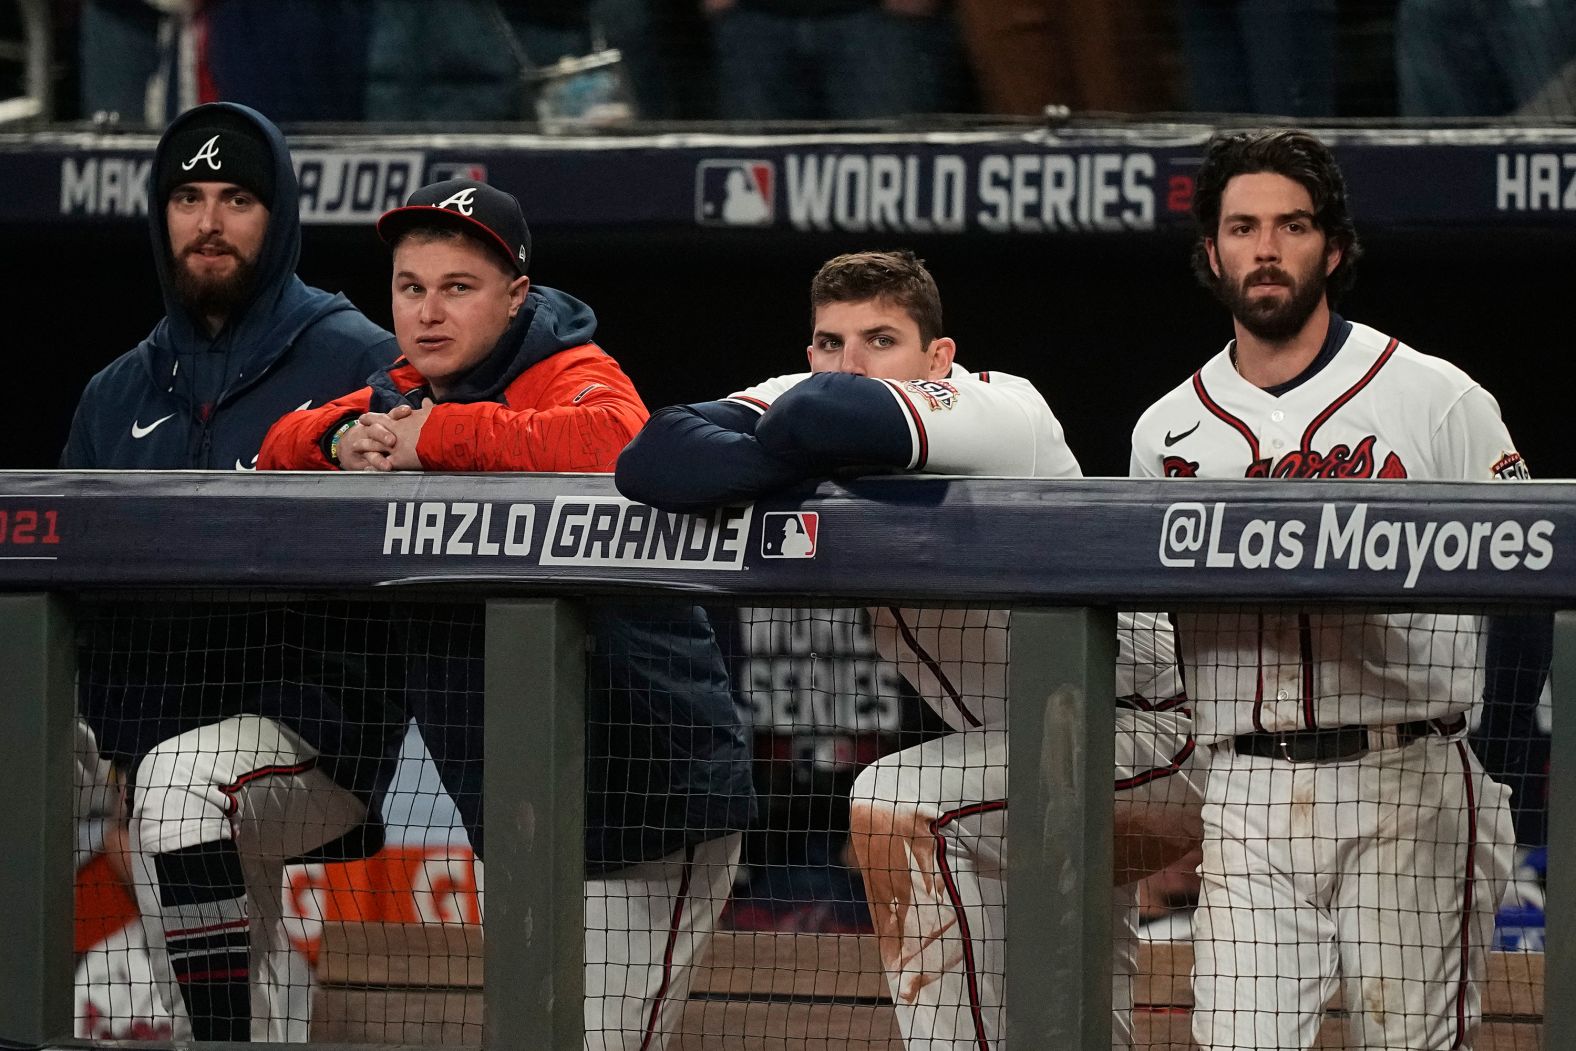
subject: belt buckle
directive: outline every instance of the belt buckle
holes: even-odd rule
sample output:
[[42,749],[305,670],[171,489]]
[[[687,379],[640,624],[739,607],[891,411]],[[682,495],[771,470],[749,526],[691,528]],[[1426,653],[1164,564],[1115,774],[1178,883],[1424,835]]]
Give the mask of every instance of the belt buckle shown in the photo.
[[1298,765],[1333,761],[1342,762],[1358,759],[1370,753],[1372,747],[1365,733],[1362,745],[1349,752],[1333,756],[1314,755],[1306,758],[1299,758],[1293,755],[1291,747],[1291,738],[1287,735],[1283,734],[1276,737],[1275,744],[1280,754],[1280,758],[1286,762]]

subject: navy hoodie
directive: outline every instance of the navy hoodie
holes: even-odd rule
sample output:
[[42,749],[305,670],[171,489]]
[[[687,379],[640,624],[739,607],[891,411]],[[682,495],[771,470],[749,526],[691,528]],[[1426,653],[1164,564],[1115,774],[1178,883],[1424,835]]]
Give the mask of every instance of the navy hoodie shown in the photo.
[[[60,466],[71,469],[253,469],[263,437],[273,422],[290,411],[325,403],[364,386],[367,376],[386,367],[398,355],[394,337],[364,317],[342,294],[330,294],[306,285],[295,275],[300,253],[299,188],[282,133],[262,115],[241,105],[218,104],[254,122],[272,146],[276,188],[251,300],[230,316],[216,337],[176,298],[164,202],[150,192],[149,218],[155,262],[168,312],[144,341],[97,374],[89,383],[78,406]],[[161,142],[149,179],[154,181],[174,132],[208,107],[179,116]]]

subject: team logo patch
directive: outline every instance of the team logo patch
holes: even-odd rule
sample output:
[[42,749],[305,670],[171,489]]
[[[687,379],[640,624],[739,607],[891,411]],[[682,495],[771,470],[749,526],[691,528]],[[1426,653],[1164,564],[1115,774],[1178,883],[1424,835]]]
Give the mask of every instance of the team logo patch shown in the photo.
[[473,210],[475,188],[464,188],[436,206],[443,209],[452,209],[465,216],[472,216]]
[[1530,480],[1530,472],[1525,462],[1519,453],[1512,451],[1502,453],[1501,457],[1493,466],[1491,470],[1494,477],[1501,480]]
[[961,394],[956,386],[944,381],[921,380],[919,381],[908,381],[902,384],[902,388],[917,395],[926,402],[929,411],[952,410]]
[[188,160],[181,165],[183,171],[191,171],[200,162],[206,162],[211,170],[218,171],[222,169],[223,164],[219,157],[219,150],[218,146],[219,136],[217,134],[205,142],[201,148]]
[[776,165],[768,160],[714,160],[702,160],[697,168],[696,187],[696,220],[701,225],[744,227],[763,227],[772,225],[775,220],[775,201]]
[[772,512],[762,515],[762,557],[769,558],[811,559],[815,557],[818,545],[819,517],[818,512]]

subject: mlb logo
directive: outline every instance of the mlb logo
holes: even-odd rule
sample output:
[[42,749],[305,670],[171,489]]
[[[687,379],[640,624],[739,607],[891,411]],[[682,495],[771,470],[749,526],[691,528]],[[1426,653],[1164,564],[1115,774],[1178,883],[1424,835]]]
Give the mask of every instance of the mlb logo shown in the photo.
[[762,557],[769,558],[809,559],[815,557],[818,543],[819,515],[815,512],[772,512],[764,514],[762,521]]
[[762,227],[772,225],[775,219],[775,194],[776,170],[774,162],[765,160],[706,160],[700,162],[697,172],[696,195],[696,219],[702,225],[745,227]]
[[466,179],[478,182],[488,182],[486,164],[463,162],[434,162],[429,165],[427,183],[431,183],[459,179]]

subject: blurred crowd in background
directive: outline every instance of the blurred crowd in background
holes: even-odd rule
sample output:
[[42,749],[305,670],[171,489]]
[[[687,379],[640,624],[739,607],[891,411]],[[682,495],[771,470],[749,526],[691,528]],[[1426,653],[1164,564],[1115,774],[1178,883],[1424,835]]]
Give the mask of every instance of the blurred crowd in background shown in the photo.
[[1047,105],[1093,113],[1203,112],[1320,117],[1556,117],[1576,115],[1576,0],[56,0],[57,117],[163,125],[174,113],[202,101],[229,100],[251,104],[280,122],[505,122],[536,119],[538,96],[555,75],[589,67],[558,63],[618,50],[617,72],[625,98],[603,116],[665,121],[860,120],[943,113],[1041,114]]

